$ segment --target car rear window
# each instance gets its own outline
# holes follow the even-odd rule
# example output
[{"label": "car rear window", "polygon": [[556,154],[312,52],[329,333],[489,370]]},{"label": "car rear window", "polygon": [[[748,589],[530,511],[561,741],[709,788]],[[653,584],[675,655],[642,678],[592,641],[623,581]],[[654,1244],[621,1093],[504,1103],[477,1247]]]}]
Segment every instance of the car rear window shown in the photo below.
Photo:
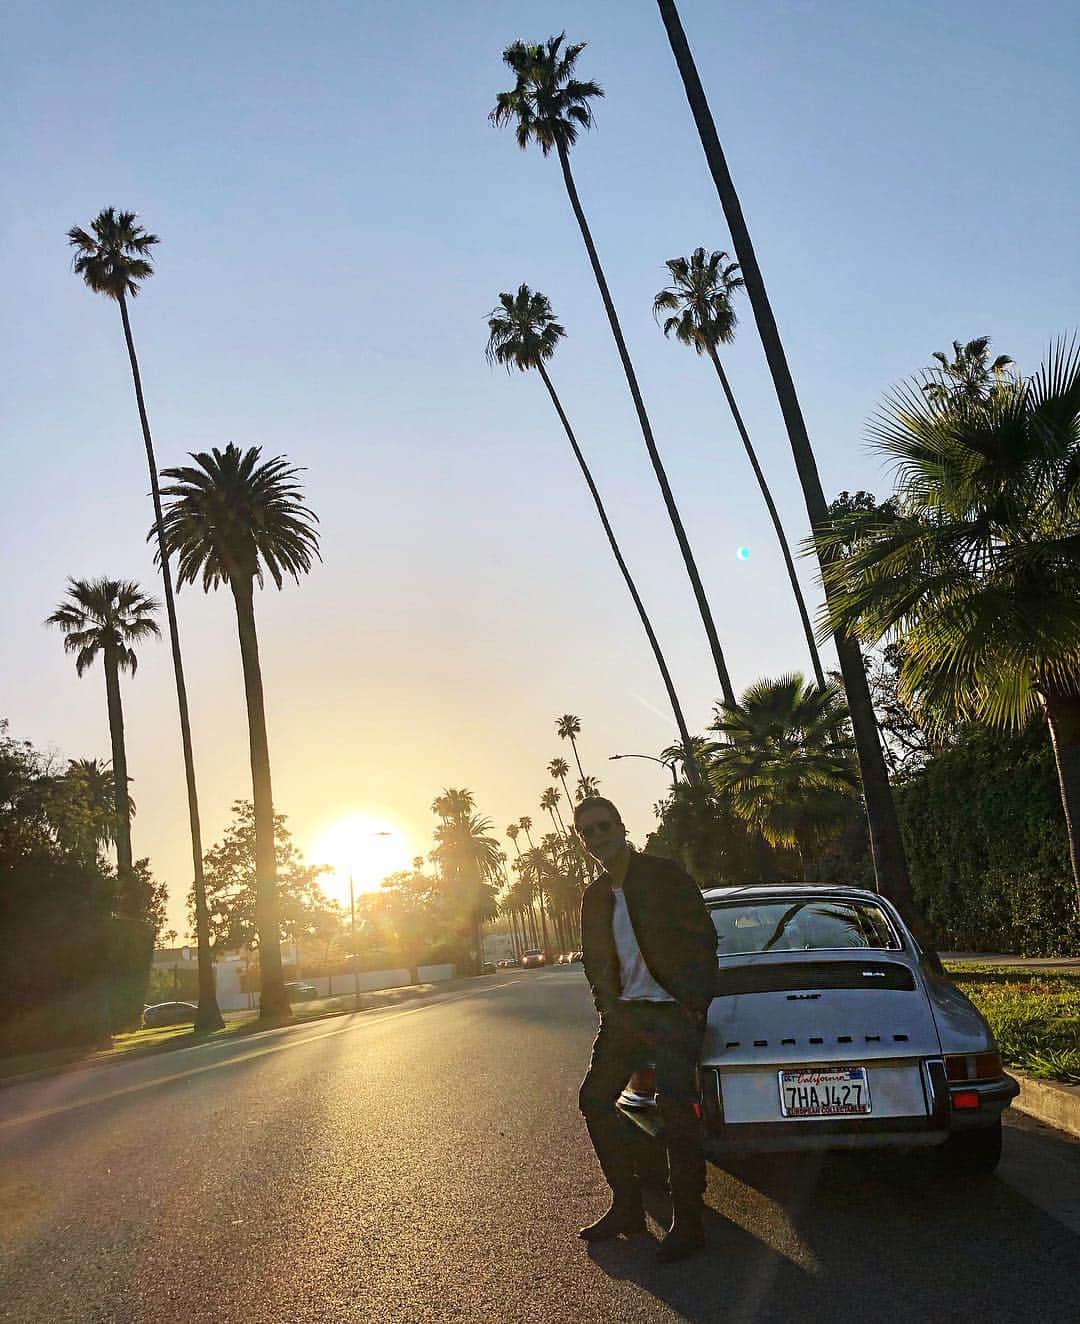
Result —
[{"label": "car rear window", "polygon": [[830,950],[848,948],[897,950],[903,946],[884,910],[875,903],[825,897],[819,898],[793,897],[774,900],[734,901],[713,905],[710,912],[718,937],[718,956],[778,951]]}]

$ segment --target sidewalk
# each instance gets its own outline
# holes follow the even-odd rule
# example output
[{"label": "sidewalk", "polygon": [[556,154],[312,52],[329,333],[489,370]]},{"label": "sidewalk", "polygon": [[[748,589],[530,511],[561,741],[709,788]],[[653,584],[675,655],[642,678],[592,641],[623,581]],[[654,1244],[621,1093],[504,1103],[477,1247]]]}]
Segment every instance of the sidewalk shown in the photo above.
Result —
[{"label": "sidewalk", "polygon": [[[271,1027],[259,1023],[257,1010],[224,1012],[225,1029],[197,1037],[188,1026],[169,1027],[164,1030],[137,1031],[113,1037],[121,1041],[108,1048],[60,1050],[0,1060],[0,1088],[74,1071],[119,1065],[148,1057],[223,1041]],[[436,983],[400,986],[294,1004],[292,1020],[273,1024],[299,1025],[336,1016],[349,1015],[426,997],[462,986],[484,976],[464,976]]]},{"label": "sidewalk", "polygon": [[944,963],[963,964],[976,964],[990,966],[1009,966],[1023,969],[1067,972],[1080,972],[1080,957],[1033,957],[1029,958],[996,953],[950,952],[939,952],[941,959]]}]

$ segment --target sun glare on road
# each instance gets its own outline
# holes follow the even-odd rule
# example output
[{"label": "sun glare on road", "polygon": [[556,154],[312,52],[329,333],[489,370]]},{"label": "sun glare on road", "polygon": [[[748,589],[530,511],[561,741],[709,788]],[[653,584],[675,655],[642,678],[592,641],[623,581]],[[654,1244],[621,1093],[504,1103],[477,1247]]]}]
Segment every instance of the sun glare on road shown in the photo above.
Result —
[{"label": "sun glare on road", "polygon": [[350,872],[357,893],[376,889],[387,875],[409,867],[415,852],[407,835],[392,821],[369,814],[355,813],[341,818],[325,827],[316,837],[308,857],[313,864],[329,864],[334,870],[333,875],[324,875],[322,881],[324,890],[347,906]]}]

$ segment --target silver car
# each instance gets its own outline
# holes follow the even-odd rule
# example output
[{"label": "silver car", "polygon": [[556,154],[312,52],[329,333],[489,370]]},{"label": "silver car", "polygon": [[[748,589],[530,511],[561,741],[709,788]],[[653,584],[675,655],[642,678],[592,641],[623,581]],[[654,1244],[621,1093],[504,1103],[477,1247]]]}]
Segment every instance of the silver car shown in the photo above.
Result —
[{"label": "silver car", "polygon": [[[1001,1114],[1020,1089],[1004,1071],[989,1025],[969,1000],[926,958],[894,907],[874,891],[812,884],[710,889],[703,894],[718,934],[718,991],[709,1013],[699,1074],[701,1112],[711,1153],[936,1145],[949,1166],[974,1175],[992,1172],[1001,1155]],[[659,1121],[648,1076],[638,1072],[619,1101],[622,1111],[646,1131],[658,1133]]]}]

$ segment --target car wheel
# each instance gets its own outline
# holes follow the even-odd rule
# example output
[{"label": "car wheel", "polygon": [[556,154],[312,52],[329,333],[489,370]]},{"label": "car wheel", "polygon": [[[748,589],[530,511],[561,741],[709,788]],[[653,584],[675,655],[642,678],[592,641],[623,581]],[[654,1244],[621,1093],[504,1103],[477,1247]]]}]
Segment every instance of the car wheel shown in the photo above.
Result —
[{"label": "car wheel", "polygon": [[1002,1151],[1002,1123],[999,1117],[992,1126],[951,1134],[939,1152],[944,1166],[950,1174],[973,1177],[988,1176],[993,1173],[1000,1160]]}]

